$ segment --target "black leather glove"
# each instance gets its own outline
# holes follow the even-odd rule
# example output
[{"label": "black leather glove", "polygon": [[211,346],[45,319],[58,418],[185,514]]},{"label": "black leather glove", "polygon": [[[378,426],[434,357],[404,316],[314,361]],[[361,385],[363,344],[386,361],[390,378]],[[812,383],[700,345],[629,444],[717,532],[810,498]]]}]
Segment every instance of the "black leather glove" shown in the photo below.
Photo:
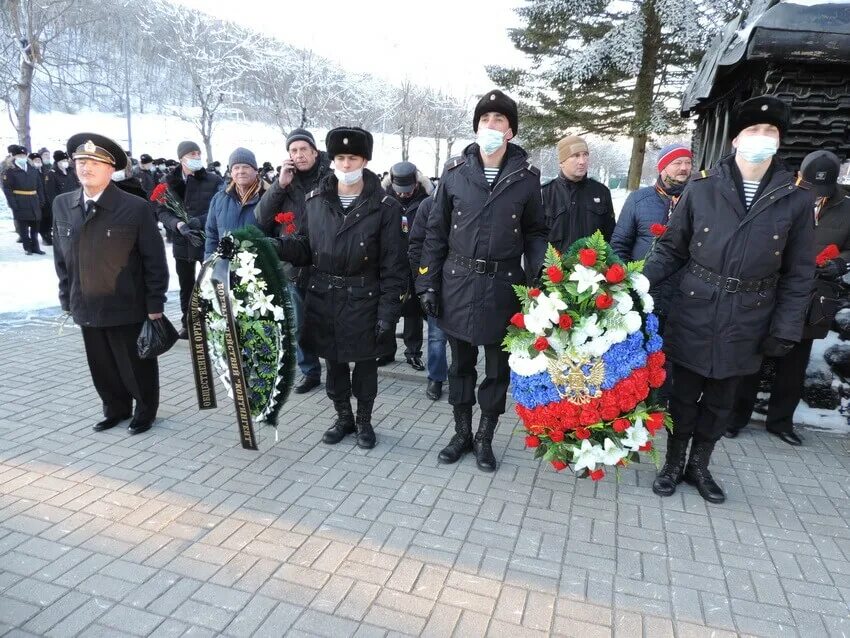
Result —
[{"label": "black leather glove", "polygon": [[840,257],[836,257],[822,266],[819,266],[816,270],[816,276],[823,279],[832,280],[836,280],[844,276],[847,272],[848,266],[846,261]]},{"label": "black leather glove", "polygon": [[182,236],[194,247],[200,247],[204,246],[205,240],[202,233],[196,230],[191,230],[188,226],[184,224],[179,229]]},{"label": "black leather glove", "polygon": [[761,343],[761,352],[766,356],[774,358],[785,357],[793,348],[796,343],[785,339],[769,336]]},{"label": "black leather glove", "polygon": [[202,220],[198,217],[190,217],[187,223],[189,227],[193,230],[203,230],[204,226]]},{"label": "black leather glove", "polygon": [[424,312],[429,316],[435,318],[439,317],[440,310],[439,303],[439,299],[436,291],[430,289],[425,292],[419,294],[420,303]]},{"label": "black leather glove", "polygon": [[382,320],[378,320],[375,329],[375,333],[376,339],[380,340],[383,336],[392,330],[393,326],[389,322]]}]

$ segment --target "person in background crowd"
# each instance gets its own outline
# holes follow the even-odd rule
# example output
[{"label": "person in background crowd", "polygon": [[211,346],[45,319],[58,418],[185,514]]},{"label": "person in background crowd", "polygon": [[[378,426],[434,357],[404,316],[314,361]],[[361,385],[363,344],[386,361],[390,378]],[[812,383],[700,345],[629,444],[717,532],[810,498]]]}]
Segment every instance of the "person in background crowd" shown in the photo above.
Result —
[{"label": "person in background crowd", "polygon": [[[735,152],[710,170],[702,171],[688,183],[671,217],[670,222],[650,253],[643,271],[653,287],[684,268],[675,310],[671,312],[665,332],[665,351],[673,366],[670,411],[675,427],[668,437],[666,462],[653,483],[653,491],[660,496],[671,496],[682,479],[695,486],[706,502],[723,503],[725,495],[708,470],[714,446],[728,425],[740,378],[758,372],[764,356],[779,357],[788,354],[801,339],[804,315],[809,302],[815,266],[814,249],[813,198],[808,185],[784,168],[774,157],[782,134],[789,126],[790,108],[776,97],[758,96],[740,104],[731,121],[730,132]],[[685,460],[690,439],[694,439],[686,467]]]},{"label": "person in background crowd", "polygon": [[118,188],[127,193],[143,199],[147,201],[147,195],[139,178],[129,172],[131,168],[128,155],[128,163],[125,169],[114,171],[111,178]]},{"label": "person in background crowd", "polygon": [[224,190],[217,192],[211,200],[205,226],[205,244],[204,259],[210,257],[217,248],[219,239],[227,233],[248,225],[259,225],[255,215],[255,208],[268,186],[258,175],[257,161],[253,152],[240,146],[231,153],[228,163],[233,178]]},{"label": "person in background crowd", "polygon": [[31,165],[36,168],[39,172],[43,174],[44,167],[43,162],[39,153],[31,153],[28,155],[28,159]]},{"label": "person in background crowd", "polygon": [[[631,193],[625,201],[611,238],[611,246],[619,257],[626,262],[642,260],[646,257],[655,238],[665,231],[672,212],[692,174],[692,154],[689,148],[681,144],[670,144],[660,150],[657,161],[658,177],[653,185],[641,188]],[[654,311],[659,319],[660,329],[662,333],[675,291],[676,278],[672,277],[651,292],[655,302]]]},{"label": "person in background crowd", "polygon": [[[472,125],[478,141],[467,146],[461,155],[447,161],[429,218],[415,286],[426,314],[439,319],[440,327],[447,333],[453,359],[449,373],[449,401],[453,408],[456,434],[439,454],[440,461],[453,464],[470,451],[474,451],[478,468],[489,472],[497,469],[491,443],[500,415],[504,414],[510,377],[508,358],[501,345],[510,317],[521,308],[512,286],[532,281],[544,260],[547,232],[540,188],[540,173],[520,146],[509,142],[518,132],[517,104],[500,90],[491,90],[475,106]],[[476,393],[478,346],[485,346],[485,378],[477,391],[482,413],[478,430],[473,439],[471,425]],[[528,272],[523,271],[523,258]]]},{"label": "person in background crowd", "polygon": [[[411,162],[399,162],[391,167],[388,177],[381,183],[386,192],[397,200],[402,209],[401,226],[404,237],[407,239],[421,203],[430,195],[433,189],[431,185]],[[402,314],[404,318],[403,339],[405,346],[405,357],[407,364],[417,371],[423,371],[425,367],[422,361],[423,323],[424,315],[413,287],[413,277],[411,273],[408,294],[402,306]],[[385,365],[395,360],[396,347],[392,352],[378,361],[379,366]]]},{"label": "person in background crowd", "polygon": [[266,161],[263,164],[259,172],[261,179],[262,179],[270,184],[272,183],[275,177],[275,172],[273,167],[270,162]]},{"label": "person in background crowd", "polygon": [[14,162],[3,173],[3,191],[12,214],[26,255],[45,254],[41,249],[39,244],[38,231],[45,199],[44,190],[44,181],[39,168],[37,168],[28,160],[26,147],[11,144],[7,149]]},{"label": "person in background crowd", "polygon": [[74,172],[69,168],[69,159],[66,151],[58,150],[53,153],[53,164],[51,169],[47,174],[44,181],[45,205],[40,229],[42,237],[46,245],[52,245],[52,235],[53,221],[52,210],[53,202],[58,195],[79,188],[79,182]]},{"label": "person in background crowd", "polygon": [[208,165],[208,170],[214,173],[220,177],[222,177],[222,173],[220,169],[221,165],[220,161],[216,160]]},{"label": "person in background crowd", "polygon": [[[361,128],[333,128],[326,136],[327,153],[333,158],[334,173],[323,179],[318,188],[307,195],[301,226],[277,239],[280,257],[299,266],[312,266],[310,284],[306,294],[304,330],[300,338],[311,350],[326,359],[327,371],[326,383],[327,395],[334,403],[338,419],[322,438],[325,443],[335,444],[356,431],[356,446],[365,449],[375,447],[376,439],[371,420],[374,401],[377,394],[377,358],[388,353],[395,339],[394,329],[400,315],[401,299],[407,284],[404,243],[399,222],[401,215],[399,205],[382,190],[378,176],[365,168],[372,154],[373,136]],[[352,393],[357,399],[357,417],[353,415],[350,399]]]},{"label": "person in background crowd", "polygon": [[[286,223],[276,222],[275,218],[280,213],[293,213],[292,223],[296,229],[302,228],[306,195],[315,189],[330,171],[329,160],[325,152],[318,151],[313,135],[305,129],[297,128],[291,131],[286,141],[288,156],[283,162],[278,177],[271,185],[255,208],[255,214],[261,228],[270,236],[285,234]],[[298,394],[306,393],[321,385],[321,364],[318,356],[302,343],[300,338],[297,350],[297,363],[303,377],[293,391]],[[295,268],[290,264],[284,264],[284,270],[290,285],[299,334],[303,332],[305,296],[309,285],[310,268]]]},{"label": "person in background crowd", "polygon": [[[829,246],[835,246],[835,254],[827,259],[826,255],[816,260],[815,283],[802,339],[785,355],[775,359],[776,375],[771,388],[766,420],[767,431],[789,445],[800,446],[803,439],[794,431],[793,422],[794,413],[801,399],[806,370],[814,339],[824,338],[828,333],[837,310],[841,287],[837,284],[847,272],[850,259],[850,199],[837,183],[841,165],[839,158],[830,151],[814,151],[803,160],[800,171],[802,178],[811,184],[815,198],[815,245],[813,259]],[[761,375],[760,371],[742,378],[737,390],[736,399],[725,434],[727,438],[735,438],[750,421],[755,404]]]},{"label": "person in background crowd", "polygon": [[42,147],[38,152],[41,158],[42,162],[42,167],[47,170],[48,170],[52,167],[53,161],[51,152],[45,147]]},{"label": "person in background crowd", "polygon": [[211,199],[223,185],[222,179],[215,174],[207,172],[201,159],[200,147],[192,141],[183,141],[178,146],[177,152],[180,162],[165,178],[165,183],[183,207],[189,221],[184,221],[164,204],[159,205],[157,211],[159,221],[173,232],[173,252],[180,289],[181,320],[182,328],[179,334],[181,339],[188,339],[187,322],[188,307],[196,277],[196,266],[202,262],[204,251],[204,243],[203,232]]},{"label": "person in background crowd", "polygon": [[557,148],[560,171],[558,177],[544,185],[542,190],[550,243],[563,253],[576,241],[593,234],[597,230],[601,231],[606,241],[610,241],[615,225],[615,219],[610,190],[604,185],[587,176],[590,156],[586,140],[576,136],[568,136],[558,141]]},{"label": "person in background crowd", "polygon": [[[436,318],[427,315],[428,331],[428,344],[427,359],[428,381],[426,389],[426,396],[434,402],[442,397],[443,385],[447,381],[448,367],[446,352],[447,338]],[[419,271],[422,248],[425,238],[428,218],[433,206],[434,200],[433,194],[421,201],[410,230],[408,245],[408,258],[414,279],[414,284]]]},{"label": "person in background crowd", "polygon": [[140,157],[140,171],[139,178],[141,186],[146,198],[148,198],[158,183],[154,161],[151,155],[144,153]]},{"label": "person in background crowd", "polygon": [[137,341],[144,320],[162,317],[168,287],[169,273],[162,241],[146,202],[121,191],[111,178],[115,169],[124,170],[129,161],[120,146],[111,139],[91,133],[80,133],[71,137],[66,146],[73,155],[82,188],[57,195],[53,204],[55,246],[54,261],[59,281],[59,298],[62,309],[70,314],[81,330],[92,381],[103,403],[103,419],[92,427],[98,433],[132,417],[128,430],[130,434],[139,434],[150,429],[156,417],[159,403],[159,372],[157,359],[139,359]]}]

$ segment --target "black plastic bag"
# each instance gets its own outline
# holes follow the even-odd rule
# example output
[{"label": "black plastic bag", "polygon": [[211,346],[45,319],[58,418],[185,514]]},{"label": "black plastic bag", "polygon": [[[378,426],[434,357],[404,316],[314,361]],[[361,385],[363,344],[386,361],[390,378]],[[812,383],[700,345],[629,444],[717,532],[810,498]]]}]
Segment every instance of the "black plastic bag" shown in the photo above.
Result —
[{"label": "black plastic bag", "polygon": [[164,314],[163,316],[157,319],[147,319],[141,329],[137,342],[137,346],[138,356],[142,359],[154,359],[168,351],[174,345],[178,339],[178,332]]}]

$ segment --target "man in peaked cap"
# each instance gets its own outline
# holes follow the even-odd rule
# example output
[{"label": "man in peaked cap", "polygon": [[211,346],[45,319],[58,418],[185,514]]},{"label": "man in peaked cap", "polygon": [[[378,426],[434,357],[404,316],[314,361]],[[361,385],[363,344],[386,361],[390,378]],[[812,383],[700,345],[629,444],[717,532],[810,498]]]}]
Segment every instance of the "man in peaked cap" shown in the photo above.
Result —
[{"label": "man in peaked cap", "polygon": [[138,357],[137,340],[144,320],[162,318],[169,276],[163,243],[146,201],[121,191],[112,180],[113,173],[128,166],[128,157],[117,143],[107,137],[92,133],[79,133],[68,139],[67,150],[74,161],[81,188],[57,195],[53,203],[54,229],[54,260],[59,282],[59,298],[62,309],[69,312],[81,329],[92,380],[102,401],[104,419],[92,426],[95,431],[107,430],[132,417],[127,431],[134,435],[149,430],[155,419],[159,402],[159,375],[157,359],[143,360]]},{"label": "man in peaked cap", "polygon": [[43,178],[39,169],[34,166],[28,158],[27,149],[19,145],[12,145],[7,148],[13,163],[2,173],[3,191],[10,209],[26,255],[45,255],[39,244],[38,233],[44,202]]},{"label": "man in peaked cap", "polygon": [[[479,470],[493,472],[497,465],[491,444],[500,416],[504,413],[510,377],[508,357],[501,344],[511,316],[521,307],[512,287],[532,281],[543,261],[547,243],[547,232],[540,188],[540,173],[520,146],[509,142],[518,132],[517,104],[500,90],[492,90],[483,95],[474,109],[473,127],[478,140],[464,149],[463,153],[447,162],[429,214],[415,287],[427,315],[437,318],[449,341],[453,358],[449,374],[449,402],[453,407],[455,434],[438,456],[442,463],[454,463],[473,450]],[[472,435],[472,413],[476,398],[478,349],[482,345],[485,353],[485,378],[477,389],[481,413],[477,434]]]},{"label": "man in peaked cap", "polygon": [[[673,366],[670,410],[675,426],[668,438],[666,462],[653,483],[653,491],[660,496],[671,496],[682,479],[695,486],[706,502],[722,503],[726,496],[707,468],[715,445],[728,425],[740,378],[758,372],[764,356],[783,357],[800,342],[815,269],[813,199],[809,185],[774,159],[782,136],[790,122],[789,108],[776,97],[764,95],[743,102],[735,113],[730,132],[735,152],[710,170],[704,170],[690,180],[672,213],[667,228],[648,257],[643,273],[654,287],[683,269],[677,301],[669,316],[665,333],[665,351]],[[689,443],[692,447],[686,467],[685,460]]]}]

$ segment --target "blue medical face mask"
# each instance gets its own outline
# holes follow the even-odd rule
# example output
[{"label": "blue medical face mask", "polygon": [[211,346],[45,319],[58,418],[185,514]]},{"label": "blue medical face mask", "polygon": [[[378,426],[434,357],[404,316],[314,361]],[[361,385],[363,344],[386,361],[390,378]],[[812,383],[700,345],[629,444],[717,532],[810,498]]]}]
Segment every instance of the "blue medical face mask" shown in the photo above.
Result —
[{"label": "blue medical face mask", "polygon": [[200,159],[195,158],[191,158],[186,160],[185,165],[190,171],[195,172],[204,168],[204,162]]},{"label": "blue medical face mask", "polygon": [[492,155],[501,147],[504,142],[505,137],[505,133],[500,131],[484,127],[480,127],[477,133],[477,142],[482,151],[487,155]]},{"label": "blue medical face mask", "polygon": [[28,163],[27,158],[16,158],[15,157],[14,162],[20,169],[24,170],[28,169],[27,168]]},{"label": "blue medical face mask", "polygon": [[778,147],[778,142],[774,137],[761,135],[751,135],[739,138],[738,145],[735,152],[745,160],[754,164],[759,164],[771,158],[776,154]]}]

